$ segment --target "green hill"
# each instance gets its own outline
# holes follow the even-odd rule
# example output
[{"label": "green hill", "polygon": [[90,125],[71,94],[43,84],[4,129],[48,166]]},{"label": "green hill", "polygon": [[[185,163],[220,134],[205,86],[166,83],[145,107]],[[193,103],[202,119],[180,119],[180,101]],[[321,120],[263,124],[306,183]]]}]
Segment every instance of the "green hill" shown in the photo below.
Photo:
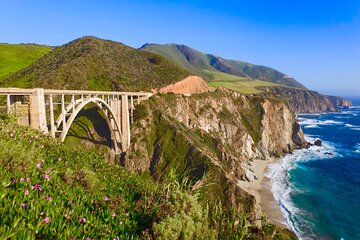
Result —
[{"label": "green hill", "polygon": [[191,73],[159,55],[132,48],[120,43],[108,40],[104,40],[93,37],[83,37],[56,48],[29,66],[9,76],[2,81],[2,86],[25,87],[38,87],[64,89],[118,90],[124,90],[129,91],[146,90],[167,85],[182,79],[190,75]]},{"label": "green hill", "polygon": [[284,85],[290,87],[305,89],[305,87],[294,79],[288,77],[284,74],[274,69],[267,67],[239,61],[224,59],[218,56],[211,54],[206,54],[191,48],[184,45],[172,44],[158,45],[160,44],[146,44],[140,49],[159,54],[169,59],[192,72],[203,77],[204,79],[208,81],[210,86],[222,86],[229,87],[235,90],[243,92],[258,92],[254,87],[261,86],[275,86]]},{"label": "green hill", "polygon": [[52,48],[47,46],[32,44],[0,44],[0,80],[11,74],[16,72],[23,68],[28,66],[34,62],[34,61],[43,56],[47,53],[51,51]]}]

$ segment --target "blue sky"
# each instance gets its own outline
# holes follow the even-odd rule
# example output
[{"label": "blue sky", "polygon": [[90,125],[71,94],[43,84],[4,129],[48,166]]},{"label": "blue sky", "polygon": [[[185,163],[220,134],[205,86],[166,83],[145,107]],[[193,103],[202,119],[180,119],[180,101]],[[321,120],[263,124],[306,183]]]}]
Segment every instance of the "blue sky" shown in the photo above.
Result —
[{"label": "blue sky", "polygon": [[106,0],[64,0],[60,1],[50,0],[2,0],[0,10],[0,42],[16,43],[31,42],[52,45],[60,45],[84,35],[91,35],[122,42],[133,47],[139,47],[145,43],[179,43],[188,45],[204,52],[216,54],[226,58],[246,61],[275,68],[297,79],[309,88],[328,94],[343,95],[360,95],[360,0],[333,0],[329,1],[319,0],[281,0],[195,1],[161,1],[139,0],[126,1]]}]

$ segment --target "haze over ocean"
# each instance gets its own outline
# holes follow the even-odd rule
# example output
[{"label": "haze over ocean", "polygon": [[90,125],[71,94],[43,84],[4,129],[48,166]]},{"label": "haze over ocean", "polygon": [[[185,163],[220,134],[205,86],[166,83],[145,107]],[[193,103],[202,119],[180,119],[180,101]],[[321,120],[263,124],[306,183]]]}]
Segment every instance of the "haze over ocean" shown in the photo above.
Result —
[{"label": "haze over ocean", "polygon": [[320,0],[288,1],[282,0],[268,1],[264,0],[246,1],[194,1],[182,0],[170,1],[166,0],[156,1],[143,0],[103,1],[97,0],[91,1],[79,0],[49,1],[41,0],[35,1],[14,0],[2,2],[0,13],[2,17],[0,23],[0,42],[16,43],[31,42],[52,45],[60,45],[84,35],[91,35],[122,42],[136,48],[147,42],[158,43],[176,43],[185,44],[204,52],[213,53],[229,59],[241,60],[272,67],[281,71],[298,80],[310,89],[326,94],[349,96],[358,96],[360,91],[360,72],[358,67],[360,63],[360,2],[356,0],[330,1]]}]

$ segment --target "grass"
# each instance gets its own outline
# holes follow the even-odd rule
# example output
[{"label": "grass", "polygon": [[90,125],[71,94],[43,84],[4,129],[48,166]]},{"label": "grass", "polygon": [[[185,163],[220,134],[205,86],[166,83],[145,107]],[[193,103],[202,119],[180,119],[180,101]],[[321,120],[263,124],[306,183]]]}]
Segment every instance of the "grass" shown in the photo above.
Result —
[{"label": "grass", "polygon": [[[254,87],[259,86],[275,86],[273,85],[267,85],[267,83],[273,83],[277,86],[295,87],[305,89],[303,85],[302,85],[293,78],[289,78],[284,74],[274,69],[267,67],[239,61],[224,59],[218,56],[211,54],[206,54],[191,48],[183,45],[173,44],[157,45],[159,44],[147,44],[142,47],[143,50],[159,54],[176,63],[196,75],[202,76],[205,80],[210,82],[210,86],[216,87],[219,86],[229,86],[233,89],[245,93],[257,93],[261,92]],[[252,84],[248,82],[252,80]]]},{"label": "grass", "polygon": [[247,78],[241,77],[236,76],[224,73],[212,71],[205,71],[211,80],[208,81],[208,85],[213,88],[222,87],[223,87],[245,94],[251,94],[262,93],[262,91],[258,89],[257,88],[257,87],[264,86],[280,86],[280,85],[273,83],[257,80],[252,80]]},{"label": "grass", "polygon": [[23,68],[28,66],[38,59],[43,56],[47,53],[51,51],[51,47],[39,45],[31,44],[0,44],[0,80],[11,74],[16,72]]},{"label": "grass", "polygon": [[85,37],[75,40],[62,46],[55,48],[49,53],[31,65],[21,71],[11,75],[4,79],[2,85],[10,87],[38,87],[60,89],[103,90],[130,91],[148,91],[154,88],[162,87],[183,79],[191,74],[191,73],[159,55],[135,49],[117,42],[90,37]]},{"label": "grass", "polygon": [[291,235],[265,222],[261,228],[254,227],[246,214],[227,210],[219,203],[208,205],[200,204],[201,194],[194,188],[194,184],[185,177],[177,175],[170,169],[166,174],[162,182],[155,183],[147,173],[139,174],[131,173],[121,166],[110,164],[97,152],[69,147],[28,128],[18,126],[10,119],[1,115],[0,120],[0,206],[0,239],[169,239],[294,239]]}]

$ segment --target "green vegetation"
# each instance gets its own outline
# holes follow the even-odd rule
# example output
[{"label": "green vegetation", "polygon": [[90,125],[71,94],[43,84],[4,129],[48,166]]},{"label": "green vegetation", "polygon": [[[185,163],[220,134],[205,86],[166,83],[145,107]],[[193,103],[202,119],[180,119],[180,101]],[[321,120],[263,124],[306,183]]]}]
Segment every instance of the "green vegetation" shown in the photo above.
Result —
[{"label": "green vegetation", "polygon": [[106,155],[110,152],[111,140],[111,134],[106,122],[105,118],[101,110],[94,104],[89,104],[82,110],[79,113],[71,126],[67,136],[65,139],[65,144],[75,147],[80,149],[86,147],[86,148],[95,150],[99,153]]},{"label": "green vegetation", "polygon": [[305,87],[294,79],[288,77],[284,74],[274,69],[268,67],[252,64],[245,62],[224,59],[215,55],[203,53],[189,47],[183,45],[173,44],[157,45],[159,44],[145,44],[141,49],[161,55],[174,62],[186,69],[210,82],[210,86],[217,87],[217,86],[230,87],[235,90],[244,93],[256,93],[261,92],[254,87],[261,86],[274,86],[268,83],[278,84],[284,86],[305,89]]},{"label": "green vegetation", "polygon": [[38,59],[45,55],[46,53],[50,52],[52,48],[47,46],[38,45],[32,44],[0,44],[0,81],[7,76],[20,70],[23,68],[28,66]]},{"label": "green vegetation", "polygon": [[119,166],[110,164],[100,155],[94,151],[75,149],[60,143],[33,130],[15,125],[8,117],[0,116],[0,180],[0,239],[7,239],[147,239],[294,239],[293,235],[263,221],[261,227],[255,227],[249,220],[249,216],[243,213],[225,210],[220,203],[209,205],[201,203],[201,187],[195,188],[193,182],[169,169],[161,182],[155,183],[148,174],[134,174]]},{"label": "green vegetation", "polygon": [[159,55],[131,48],[120,43],[112,41],[99,39],[94,37],[84,37],[56,48],[26,68],[5,78],[1,83],[3,86],[20,87],[39,87],[61,89],[104,90],[131,91],[148,91],[154,88],[162,87],[183,79],[191,74],[165,58]]},{"label": "green vegetation", "polygon": [[247,79],[249,78],[240,77],[224,73],[211,71],[204,71],[209,77],[211,80],[208,81],[208,85],[213,88],[222,87],[223,87],[245,94],[252,94],[261,93],[262,91],[258,89],[257,88],[257,87],[264,86],[279,86],[278,84],[257,80]]}]

